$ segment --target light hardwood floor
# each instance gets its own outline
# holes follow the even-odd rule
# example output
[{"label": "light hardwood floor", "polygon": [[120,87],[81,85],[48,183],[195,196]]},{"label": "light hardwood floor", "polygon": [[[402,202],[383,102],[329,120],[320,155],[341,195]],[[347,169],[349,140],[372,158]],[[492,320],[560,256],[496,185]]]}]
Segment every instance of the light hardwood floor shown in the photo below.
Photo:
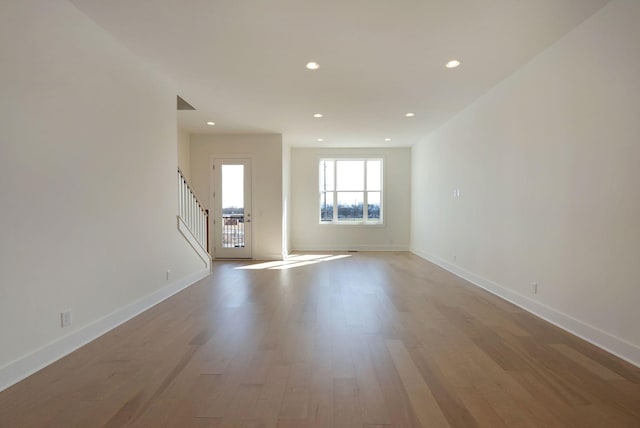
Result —
[{"label": "light hardwood floor", "polygon": [[137,317],[90,344],[0,394],[0,427],[224,427],[553,427],[640,427],[640,370],[409,253],[350,253],[313,261],[299,255],[299,261],[283,267],[273,263],[215,262],[213,275]]}]

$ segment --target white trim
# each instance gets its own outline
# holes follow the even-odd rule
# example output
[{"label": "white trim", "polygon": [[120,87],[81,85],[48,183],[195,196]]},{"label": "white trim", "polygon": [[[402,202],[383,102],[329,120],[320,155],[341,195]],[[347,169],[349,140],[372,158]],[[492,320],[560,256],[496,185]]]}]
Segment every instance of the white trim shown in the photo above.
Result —
[{"label": "white trim", "polygon": [[275,254],[259,254],[254,257],[250,258],[228,257],[220,257],[213,259],[219,261],[253,261],[278,261],[283,260],[283,256],[281,253]]},{"label": "white trim", "polygon": [[[329,155],[325,156],[319,155],[316,160],[316,164],[319,169],[321,161],[333,161],[333,176],[334,190],[320,190],[320,182],[319,173],[317,176],[316,188],[318,189],[318,195],[317,199],[318,207],[317,212],[319,225],[344,225],[364,227],[385,227],[385,212],[386,202],[385,197],[386,193],[385,188],[385,172],[386,156],[382,155],[363,155],[350,157]],[[338,190],[337,175],[337,161],[363,161],[364,169],[364,185],[363,189],[355,190]],[[339,192],[354,192],[363,193],[363,220],[354,222],[347,220],[341,220],[337,218],[337,196]],[[377,190],[371,190],[367,189],[367,161],[377,161],[381,161],[380,182],[381,189]],[[379,192],[381,197],[380,204],[381,217],[379,221],[369,220],[367,210],[368,192]],[[323,191],[325,193],[333,193],[333,220],[329,222],[322,221],[321,216],[322,207],[320,202]],[[367,220],[364,219],[366,213]]]},{"label": "white trim", "polygon": [[351,244],[337,245],[333,244],[329,245],[307,245],[297,246],[294,244],[291,252],[311,251],[409,251],[408,246],[404,245],[349,245]]},{"label": "white trim", "polygon": [[202,246],[181,217],[178,214],[177,219],[178,229],[181,233],[204,262],[207,269],[211,269],[211,257],[207,251]]},{"label": "white trim", "polygon": [[608,352],[640,368],[640,347],[623,339],[574,318],[557,310],[474,273],[468,271],[463,268],[417,248],[411,248],[410,251],[416,255],[441,267],[457,276],[506,300],[570,333],[575,335]]},{"label": "white trim", "polygon": [[0,368],[0,391],[6,389],[83,346],[145,311],[211,274],[207,268],[167,285],[144,297],[101,318],[31,353]]},{"label": "white trim", "polygon": [[[249,160],[249,168],[251,176],[250,185],[250,213],[255,211],[255,203],[254,189],[256,189],[255,174],[253,170],[254,160],[254,155],[219,154],[209,153],[209,205],[210,209],[208,219],[210,227],[209,245],[211,250],[212,258],[216,260],[216,252],[217,248],[216,241],[217,240],[216,229],[214,222],[217,215],[217,208],[216,201],[213,195],[215,191],[216,187],[214,166],[216,162],[223,160],[236,161],[245,160]],[[250,256],[242,259],[249,260],[255,259],[255,227],[250,226]],[[225,258],[218,257],[220,260]]]},{"label": "white trim", "polygon": [[259,254],[253,257],[251,260],[266,261],[279,261],[283,260],[283,256],[282,253],[266,253],[264,254]]},{"label": "white trim", "polygon": [[335,226],[339,228],[385,228],[388,226],[381,222],[373,222],[369,221],[365,222],[361,221],[348,221],[344,220],[342,221],[320,222],[319,225],[323,227]]}]

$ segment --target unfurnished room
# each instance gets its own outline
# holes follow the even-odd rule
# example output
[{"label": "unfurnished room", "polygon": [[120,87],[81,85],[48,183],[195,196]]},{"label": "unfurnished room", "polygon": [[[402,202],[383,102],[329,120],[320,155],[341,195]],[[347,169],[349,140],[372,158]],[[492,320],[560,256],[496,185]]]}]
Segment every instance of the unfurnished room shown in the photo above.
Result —
[{"label": "unfurnished room", "polygon": [[245,0],[0,0],[0,427],[337,427],[382,428],[415,427],[640,427],[640,1],[634,0]]}]

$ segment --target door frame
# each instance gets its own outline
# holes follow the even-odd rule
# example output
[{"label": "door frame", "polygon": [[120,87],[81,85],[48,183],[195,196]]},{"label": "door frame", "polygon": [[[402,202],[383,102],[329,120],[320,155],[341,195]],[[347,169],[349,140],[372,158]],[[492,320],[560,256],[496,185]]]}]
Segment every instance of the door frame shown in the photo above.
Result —
[{"label": "door frame", "polygon": [[[235,154],[209,154],[209,205],[211,210],[208,221],[210,230],[209,243],[211,251],[211,255],[213,259],[224,259],[226,258],[216,257],[216,228],[214,222],[216,216],[215,207],[216,209],[214,194],[216,186],[215,179],[214,163],[217,161],[232,160],[249,160],[251,176],[250,184],[251,188],[251,194],[249,199],[251,204],[251,212],[255,212],[254,205],[254,197],[255,181],[253,168],[254,162],[253,156],[249,155]],[[252,216],[252,224],[250,232],[250,241],[251,245],[249,258],[242,258],[251,260],[254,258],[255,226],[255,216]]]}]

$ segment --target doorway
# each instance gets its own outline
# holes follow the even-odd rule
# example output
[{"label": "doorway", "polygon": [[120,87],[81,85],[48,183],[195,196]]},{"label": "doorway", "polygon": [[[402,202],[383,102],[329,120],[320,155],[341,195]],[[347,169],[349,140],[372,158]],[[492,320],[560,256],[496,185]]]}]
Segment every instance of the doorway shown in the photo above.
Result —
[{"label": "doorway", "polygon": [[251,177],[251,159],[245,159],[226,158],[213,160],[213,205],[214,209],[213,222],[214,258],[231,258],[248,259],[252,258]]}]

